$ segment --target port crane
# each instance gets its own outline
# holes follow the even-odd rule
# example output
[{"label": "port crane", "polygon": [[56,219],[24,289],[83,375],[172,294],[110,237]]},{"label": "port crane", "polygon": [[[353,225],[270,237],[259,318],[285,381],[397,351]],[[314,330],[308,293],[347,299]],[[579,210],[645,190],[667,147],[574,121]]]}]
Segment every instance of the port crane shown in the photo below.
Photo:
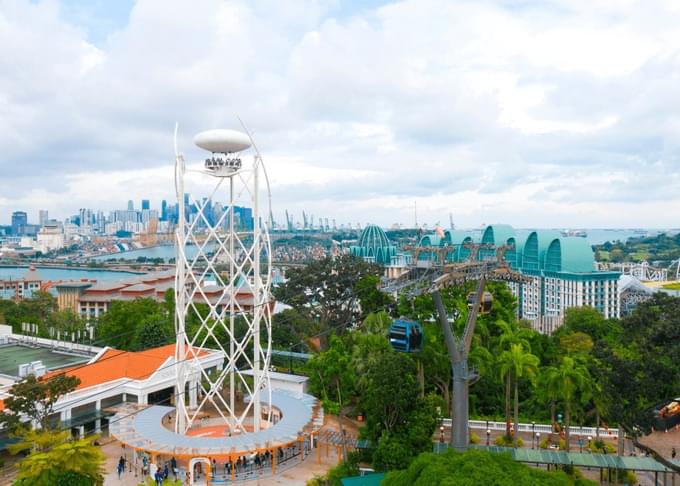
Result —
[{"label": "port crane", "polygon": [[[469,418],[469,387],[478,377],[476,371],[469,366],[468,359],[480,307],[485,299],[485,284],[490,281],[519,282],[528,282],[529,278],[513,270],[505,259],[505,254],[512,247],[475,243],[465,243],[464,245],[404,247],[413,254],[412,263],[407,271],[397,279],[385,283],[383,290],[390,293],[403,294],[410,298],[424,294],[432,295],[441,328],[444,335],[453,377],[452,420],[452,431],[450,443],[453,448],[460,451],[467,449],[469,442],[468,422]],[[440,292],[443,288],[462,285],[472,281],[476,282],[476,290],[469,298],[469,310],[463,333],[459,336],[454,333]],[[467,255],[463,261],[454,261],[450,257],[461,246]]]}]

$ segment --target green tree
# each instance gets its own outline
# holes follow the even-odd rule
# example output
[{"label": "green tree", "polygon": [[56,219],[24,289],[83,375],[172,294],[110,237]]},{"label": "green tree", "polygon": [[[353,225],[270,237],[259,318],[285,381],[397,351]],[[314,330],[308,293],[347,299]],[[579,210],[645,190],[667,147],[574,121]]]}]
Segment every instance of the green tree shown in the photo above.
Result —
[{"label": "green tree", "polygon": [[368,333],[382,336],[386,336],[389,328],[392,322],[392,319],[386,311],[379,311],[377,312],[368,314],[364,320],[363,325],[363,330]]},{"label": "green tree", "polygon": [[361,304],[361,309],[364,314],[371,313],[377,313],[386,308],[392,304],[392,299],[387,293],[383,292],[379,289],[380,281],[380,277],[375,274],[369,274],[361,278],[355,285],[355,290]]},{"label": "green tree", "polygon": [[310,378],[310,387],[317,396],[322,396],[324,400],[338,403],[342,409],[342,405],[351,399],[356,383],[356,375],[351,365],[352,361],[350,352],[343,340],[338,337],[333,336],[330,341],[330,345],[327,350],[312,357],[308,363],[308,374]]},{"label": "green tree", "polygon": [[546,471],[528,466],[513,460],[509,454],[500,454],[483,451],[471,450],[464,453],[458,453],[450,450],[443,454],[424,453],[417,457],[407,469],[389,472],[380,485],[385,486],[477,486],[482,484],[492,486],[566,486],[578,484],[580,486],[597,486],[595,482],[584,480],[574,481],[561,471]]},{"label": "green tree", "polygon": [[520,326],[515,319],[509,321],[499,320],[495,324],[500,331],[498,339],[499,348],[502,350],[506,350],[510,349],[512,345],[521,345],[526,350],[531,350],[530,342],[532,337],[535,332],[532,329]]},{"label": "green tree", "polygon": [[136,330],[136,334],[133,346],[134,349],[139,351],[164,345],[174,341],[174,331],[166,316],[155,314],[144,319]]},{"label": "green tree", "polygon": [[[106,457],[99,447],[92,444],[98,436],[93,436],[81,439],[71,439],[69,431],[57,432],[49,430],[28,430],[22,436],[20,442],[10,446],[10,452],[15,454],[21,451],[30,450],[30,454],[19,463],[19,471],[17,485],[26,486],[37,486],[59,484],[58,478],[71,478],[72,480],[85,477],[91,485],[103,485],[103,467]],[[64,474],[68,471],[75,474]]]},{"label": "green tree", "polygon": [[520,379],[527,377],[533,382],[535,376],[538,368],[539,360],[536,356],[525,350],[522,344],[511,344],[510,349],[502,352],[499,357],[498,361],[501,380],[505,380],[506,394],[506,402],[505,406],[506,422],[506,436],[510,438],[510,398],[511,386],[514,385],[514,422],[516,430],[519,423],[519,401],[518,388]]},{"label": "green tree", "polygon": [[10,431],[16,431],[24,427],[23,422],[26,419],[37,424],[44,429],[48,429],[50,425],[50,416],[54,411],[54,406],[60,397],[74,390],[80,382],[79,378],[63,374],[59,374],[48,379],[39,379],[32,374],[11,386],[8,397],[4,399],[4,409],[0,414],[0,424],[5,424]]},{"label": "green tree", "polygon": [[565,408],[565,440],[566,450],[570,451],[570,434],[569,430],[572,408],[576,400],[583,400],[590,397],[590,393],[592,389],[592,379],[588,370],[582,363],[569,356],[564,356],[561,360],[558,366],[554,366],[547,369],[545,373],[545,385],[551,389],[555,390],[558,396],[563,403]]},{"label": "green tree", "polygon": [[634,313],[621,321],[620,327],[596,343],[593,353],[597,359],[595,363],[598,380],[602,386],[602,393],[605,399],[605,410],[609,419],[618,423],[633,440],[635,445],[653,455],[657,460],[673,470],[680,472],[680,468],[665,459],[640,439],[651,431],[653,427],[660,428],[664,424],[655,424],[654,406],[676,396],[680,386],[680,298],[657,292],[650,300],[639,305]]},{"label": "green tree", "polygon": [[287,349],[292,346],[298,351],[304,351],[308,346],[307,339],[311,336],[318,333],[318,328],[314,322],[308,315],[301,313],[295,309],[286,309],[272,317],[272,346],[277,349]]},{"label": "green tree", "polygon": [[[307,267],[299,269],[290,269],[287,274],[288,280],[274,291],[277,300],[291,305],[299,312],[308,316],[319,324],[321,349],[325,349],[328,334],[332,331],[340,333],[357,321],[361,314],[361,303],[357,286],[366,276],[379,274],[380,268],[359,258],[348,255],[334,258],[330,257],[310,263]],[[374,291],[368,293],[372,303],[375,296]],[[367,290],[362,286],[361,291]],[[368,307],[374,305],[369,302]]]},{"label": "green tree", "polygon": [[593,340],[589,335],[583,332],[577,331],[563,335],[559,337],[560,349],[567,354],[572,355],[588,355],[591,351],[593,347]]},{"label": "green tree", "polygon": [[100,317],[96,327],[97,340],[115,348],[129,351],[134,350],[137,344],[136,340],[141,324],[153,316],[164,316],[169,322],[173,322],[168,314],[165,306],[150,298],[144,298],[131,301],[113,301],[108,311]]},{"label": "green tree", "polygon": [[413,360],[405,353],[390,352],[382,354],[375,364],[367,371],[367,380],[369,384],[361,398],[361,406],[366,411],[367,419],[367,431],[371,439],[377,441],[384,433],[391,434],[395,433],[406,425],[409,414],[418,402],[419,394],[415,377],[416,369]]}]

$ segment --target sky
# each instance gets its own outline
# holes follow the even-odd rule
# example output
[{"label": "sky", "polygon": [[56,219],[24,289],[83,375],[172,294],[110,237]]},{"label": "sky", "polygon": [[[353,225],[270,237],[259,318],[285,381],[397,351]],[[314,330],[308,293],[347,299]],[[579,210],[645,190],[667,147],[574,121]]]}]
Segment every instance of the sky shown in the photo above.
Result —
[{"label": "sky", "polygon": [[173,200],[174,126],[179,123],[179,148],[190,162],[204,156],[192,143],[193,135],[208,128],[239,128],[239,116],[253,132],[270,176],[274,218],[283,223],[286,209],[300,221],[302,211],[341,222],[414,225],[416,203],[418,223],[449,225],[449,214],[460,228],[500,222],[520,227],[680,227],[680,2],[673,0],[460,0],[371,1],[311,0],[276,1],[185,0],[0,0],[0,224],[8,224],[12,210],[27,210],[30,222],[37,222],[39,209],[49,209],[51,217],[62,219],[84,208],[110,210],[126,207],[128,199],[150,199],[157,209],[161,199]]}]

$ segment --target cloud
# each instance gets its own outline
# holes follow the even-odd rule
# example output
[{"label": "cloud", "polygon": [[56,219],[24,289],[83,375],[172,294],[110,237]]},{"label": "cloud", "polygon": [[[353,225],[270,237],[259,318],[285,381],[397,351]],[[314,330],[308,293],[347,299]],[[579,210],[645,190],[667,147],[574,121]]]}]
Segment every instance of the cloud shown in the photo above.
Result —
[{"label": "cloud", "polygon": [[362,4],[328,1],[281,2],[137,0],[128,12],[119,6],[107,16],[109,3],[71,5],[54,1],[0,0],[0,218],[7,221],[12,210],[25,209],[33,220],[41,207],[62,218],[82,207],[109,210],[125,206],[127,199],[172,199],[172,134],[175,121],[180,122],[180,146],[191,161],[203,157],[191,144],[193,134],[208,127],[237,127],[236,113],[250,125],[270,169],[275,217],[283,221],[284,209],[352,222],[411,223],[416,199],[421,221],[446,221],[451,211],[459,224],[475,226],[482,222],[504,221],[520,226],[676,226],[680,164],[680,93],[680,10],[673,1],[477,1],[411,0]]}]

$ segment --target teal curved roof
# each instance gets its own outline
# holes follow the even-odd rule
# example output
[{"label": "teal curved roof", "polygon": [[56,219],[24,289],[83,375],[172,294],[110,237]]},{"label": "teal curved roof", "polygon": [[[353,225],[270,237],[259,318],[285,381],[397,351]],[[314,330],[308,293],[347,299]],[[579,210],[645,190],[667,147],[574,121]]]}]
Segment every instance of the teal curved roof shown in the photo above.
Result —
[{"label": "teal curved roof", "polygon": [[363,230],[358,241],[357,245],[350,247],[350,254],[360,257],[373,259],[375,262],[383,264],[390,264],[394,256],[396,256],[396,247],[391,243],[382,229],[376,225],[368,225]]},{"label": "teal curved roof", "polygon": [[486,227],[483,233],[481,241],[483,243],[493,244],[498,246],[506,244],[509,239],[515,237],[516,233],[512,226],[505,224],[494,224]]},{"label": "teal curved roof", "polygon": [[[508,241],[515,237],[515,232],[512,226],[504,224],[496,224],[492,225],[488,225],[484,230],[481,239],[481,243],[486,244],[491,244],[497,246],[507,245]],[[479,253],[479,258],[482,260],[489,257],[495,257],[495,250],[481,249]]]},{"label": "teal curved roof", "polygon": [[445,230],[446,240],[450,243],[455,245],[459,245],[465,242],[470,241],[476,240],[472,232],[461,230]]},{"label": "teal curved roof", "polygon": [[529,233],[524,246],[522,266],[522,270],[535,271],[539,271],[544,269],[545,253],[553,240],[560,238],[560,233],[552,230],[540,230]]},{"label": "teal curved roof", "polygon": [[428,234],[423,236],[419,242],[419,246],[443,246],[445,243],[445,238],[441,238],[439,235],[432,233],[434,234]]},{"label": "teal curved roof", "polygon": [[551,242],[546,253],[544,267],[546,271],[577,273],[587,273],[595,271],[595,265],[594,252],[586,239],[581,237],[560,237]]},{"label": "teal curved roof", "polygon": [[[494,224],[486,227],[482,233],[481,242],[496,245],[511,245],[510,249],[506,251],[505,258],[512,268],[530,273],[537,272],[591,273],[595,271],[594,253],[587,240],[581,237],[564,237],[556,230],[516,231],[510,225]],[[470,250],[461,245],[467,242],[479,241],[472,232],[457,230],[446,230],[444,239],[436,234],[424,235],[418,245],[425,246],[453,246],[447,257],[448,261],[465,261],[469,256]],[[435,254],[420,253],[420,259],[438,258]],[[488,255],[480,250],[480,259]]]}]

